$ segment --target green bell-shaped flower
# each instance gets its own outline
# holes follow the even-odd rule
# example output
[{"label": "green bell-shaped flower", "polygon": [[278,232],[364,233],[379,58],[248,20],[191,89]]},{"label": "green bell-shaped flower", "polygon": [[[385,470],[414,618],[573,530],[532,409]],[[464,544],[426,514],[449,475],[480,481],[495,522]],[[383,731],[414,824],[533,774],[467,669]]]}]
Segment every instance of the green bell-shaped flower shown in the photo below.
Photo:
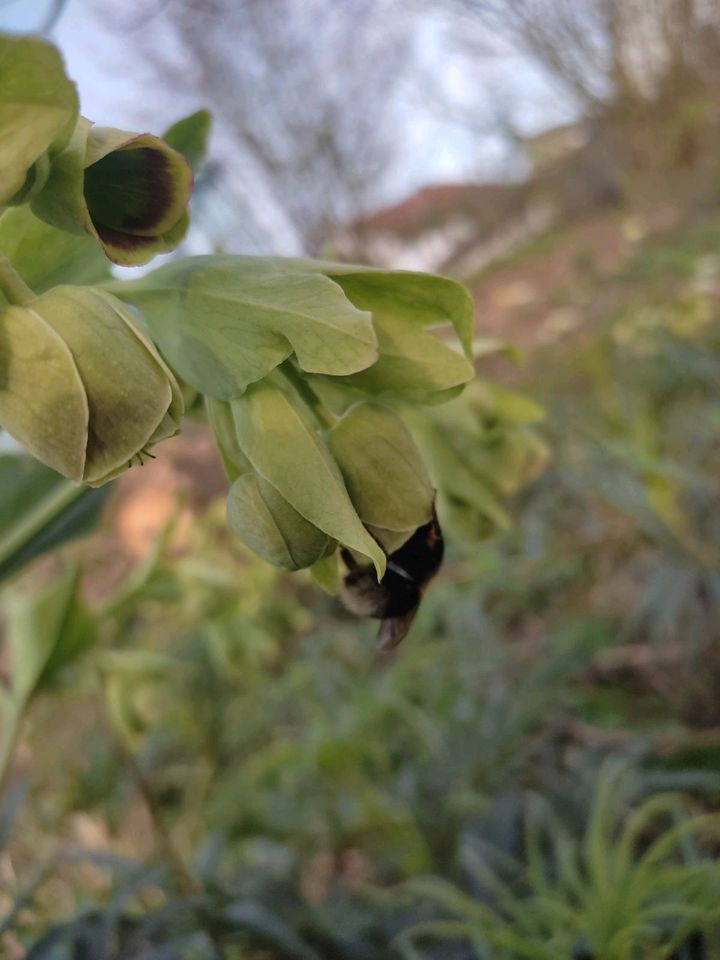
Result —
[{"label": "green bell-shaped flower", "polygon": [[104,291],[88,287],[59,286],[29,300],[0,309],[0,425],[40,460],[72,480],[98,486],[125,470],[154,444],[177,433],[184,408],[179,385],[149,339],[137,327],[127,306]]},{"label": "green bell-shaped flower", "polygon": [[230,527],[250,549],[263,559],[275,566],[291,571],[306,568],[336,551],[337,543],[293,508],[269,482],[253,473],[242,474],[233,484],[228,495],[228,522]]},{"label": "green bell-shaped flower", "polygon": [[293,570],[309,567],[335,551],[337,542],[300,514],[269,481],[258,475],[240,447],[231,404],[206,397],[206,408],[209,422],[228,477],[232,484],[228,496],[228,522],[231,529],[253,552],[276,567]]},{"label": "green bell-shaped flower", "polygon": [[328,434],[328,446],[340,469],[352,502],[365,526],[389,554],[398,550],[416,530],[432,519],[435,493],[423,460],[409,431],[399,416],[387,408],[377,404],[362,402],[350,408]]},{"label": "green bell-shaped flower", "polygon": [[192,186],[192,173],[185,157],[158,137],[95,126],[85,119],[80,118],[68,145],[51,163],[47,181],[31,202],[33,212],[49,224],[75,234],[87,233],[99,241],[109,259],[118,264],[130,266],[143,264],[157,254],[173,249],[184,236],[188,223],[187,207]]}]

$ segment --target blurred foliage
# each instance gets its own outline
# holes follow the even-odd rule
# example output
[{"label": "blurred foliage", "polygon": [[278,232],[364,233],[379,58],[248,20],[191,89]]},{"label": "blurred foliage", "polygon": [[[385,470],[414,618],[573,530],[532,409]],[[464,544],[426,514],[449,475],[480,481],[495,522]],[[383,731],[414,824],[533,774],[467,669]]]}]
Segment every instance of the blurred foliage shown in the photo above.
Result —
[{"label": "blurred foliage", "polygon": [[79,487],[27,455],[0,454],[0,578],[4,579],[19,570],[37,556],[57,547],[65,541],[82,535],[92,528],[107,497],[107,490]]},{"label": "blurred foliage", "polygon": [[[534,402],[481,380],[461,399],[431,410],[431,442],[472,470],[472,482],[444,489],[450,556],[418,615],[412,637],[394,660],[374,661],[370,628],[351,619],[303,573],[291,578],[251,557],[226,530],[221,503],[211,504],[175,542],[173,520],[145,559],[93,613],[93,642],[32,696],[21,743],[31,755],[29,794],[22,796],[24,761],[4,792],[0,822],[0,944],[34,960],[176,960],[411,957],[444,960],[546,957],[693,960],[718,956],[718,811],[720,807],[718,497],[720,398],[717,269],[711,223],[648,241],[616,278],[601,315],[562,342],[538,351],[522,371],[522,389]],[[32,595],[40,605],[70,589],[67,567]],[[506,524],[487,504],[513,494]],[[61,739],[48,743],[42,732],[55,726]],[[507,437],[524,437],[521,455]]]},{"label": "blurred foliage", "polygon": [[476,896],[470,896],[443,879],[419,878],[409,885],[416,894],[439,904],[460,920],[426,922],[403,934],[400,955],[415,960],[430,955],[412,945],[425,940],[456,938],[470,942],[472,958],[546,958],[583,956],[622,960],[638,957],[675,957],[692,943],[716,948],[720,942],[719,871],[715,858],[720,822],[718,814],[693,814],[684,799],[671,793],[658,793],[633,807],[627,803],[635,783],[629,789],[627,771],[607,764],[598,780],[584,833],[577,838],[544,797],[532,796],[526,806],[522,864],[516,863],[496,847],[477,844],[466,851],[464,865],[475,886]]}]

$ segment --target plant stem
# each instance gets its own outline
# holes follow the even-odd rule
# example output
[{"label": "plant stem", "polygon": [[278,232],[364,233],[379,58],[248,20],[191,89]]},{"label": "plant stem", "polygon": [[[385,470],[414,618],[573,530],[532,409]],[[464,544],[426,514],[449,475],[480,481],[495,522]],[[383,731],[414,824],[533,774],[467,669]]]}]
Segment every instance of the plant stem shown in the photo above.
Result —
[{"label": "plant stem", "polygon": [[127,742],[124,734],[115,721],[108,702],[106,682],[103,674],[99,671],[98,680],[100,688],[103,711],[110,731],[119,748],[152,823],[156,844],[171,873],[178,890],[182,896],[191,897],[198,893],[198,886],[181,857],[164,822],[154,794],[139,765],[132,749]]},{"label": "plant stem", "polygon": [[285,360],[278,369],[305,402],[321,426],[325,428],[331,428],[337,421],[337,417],[328,409],[299,372],[290,360]]},{"label": "plant stem", "polygon": [[175,846],[171,836],[164,822],[154,794],[139,765],[132,751],[120,733],[116,733],[117,739],[126,762],[152,823],[157,845],[170,869],[180,894],[186,897],[192,897],[198,893],[198,885],[190,874],[181,856]]},{"label": "plant stem", "polygon": [[156,845],[161,856],[168,868],[180,895],[190,901],[190,908],[196,915],[197,922],[207,933],[214,947],[218,958],[225,960],[226,954],[220,936],[206,925],[201,903],[196,899],[202,892],[201,884],[192,876],[165,823],[155,795],[122,731],[115,722],[108,703],[105,680],[100,671],[98,678],[102,696],[102,705],[108,727],[120,750],[129,770],[151,821]]},{"label": "plant stem", "polygon": [[15,551],[19,549],[47,524],[75,500],[85,492],[85,488],[67,481],[59,484],[58,488],[52,491],[25,517],[13,527],[0,540],[0,564],[6,561]]},{"label": "plant stem", "polygon": [[7,784],[9,773],[16,748],[19,741],[23,716],[23,709],[17,711],[13,717],[8,721],[8,727],[3,728],[2,742],[0,745],[0,798],[2,798]]},{"label": "plant stem", "polygon": [[0,292],[2,292],[10,304],[21,306],[25,305],[35,298],[35,294],[19,275],[10,262],[8,258],[4,256],[0,256]]}]

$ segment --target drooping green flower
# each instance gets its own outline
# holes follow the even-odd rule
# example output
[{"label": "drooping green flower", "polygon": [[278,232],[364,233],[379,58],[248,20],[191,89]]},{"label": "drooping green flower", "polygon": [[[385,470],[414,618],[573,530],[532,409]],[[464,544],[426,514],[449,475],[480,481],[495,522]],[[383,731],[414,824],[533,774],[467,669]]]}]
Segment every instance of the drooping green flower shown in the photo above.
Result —
[{"label": "drooping green flower", "polygon": [[306,568],[334,552],[338,543],[304,517],[266,480],[251,472],[242,475],[234,482],[229,491],[227,513],[229,526],[249,548],[264,560],[282,569],[295,570]]},{"label": "drooping green flower", "polygon": [[152,445],[177,433],[183,410],[182,396],[176,380],[147,337],[137,327],[128,308],[106,292],[88,287],[59,286],[20,305],[9,305],[0,311],[0,426],[25,446],[35,457],[72,480],[98,486],[127,469],[133,461],[139,461]]},{"label": "drooping green flower", "polygon": [[378,404],[363,402],[353,405],[328,433],[328,446],[340,469],[353,504],[365,526],[389,553],[399,549],[417,529],[432,519],[435,493],[422,458],[409,431],[399,416],[389,409]]},{"label": "drooping green flower", "polygon": [[38,38],[0,34],[0,206],[22,203],[33,193],[41,188],[49,172],[51,155],[62,150],[70,138],[78,113],[78,101],[75,87],[65,74],[61,56],[54,46]]},{"label": "drooping green flower", "polygon": [[33,213],[52,225],[75,234],[89,234],[99,241],[109,259],[118,264],[129,266],[143,264],[157,254],[173,249],[184,236],[188,223],[187,207],[192,186],[192,173],[185,158],[158,137],[95,126],[81,117],[66,148],[52,161],[47,181],[42,189],[31,201]]},{"label": "drooping green flower", "polygon": [[206,397],[208,420],[231,484],[227,506],[229,526],[250,549],[269,563],[280,568],[294,570],[308,567],[335,551],[337,542],[298,512],[274,486],[256,472],[240,447],[231,404]]}]

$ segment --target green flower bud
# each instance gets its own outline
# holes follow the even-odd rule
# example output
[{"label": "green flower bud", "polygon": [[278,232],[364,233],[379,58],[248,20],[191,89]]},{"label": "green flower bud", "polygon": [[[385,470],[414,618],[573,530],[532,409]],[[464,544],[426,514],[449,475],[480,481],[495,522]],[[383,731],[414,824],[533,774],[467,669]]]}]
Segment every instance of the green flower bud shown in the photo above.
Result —
[{"label": "green flower bud", "polygon": [[420,527],[432,519],[435,492],[421,456],[407,428],[399,416],[383,406],[363,402],[353,406],[328,433],[328,445],[342,473],[350,498],[362,521],[389,554],[394,552]]},{"label": "green flower bud", "polygon": [[334,552],[338,544],[293,508],[271,484],[254,473],[245,473],[233,483],[228,496],[228,522],[230,527],[250,549],[263,559],[275,566],[285,569],[294,570],[310,567],[317,561]]},{"label": "green flower bud", "polygon": [[157,254],[173,249],[184,236],[188,223],[187,207],[192,186],[192,173],[184,157],[158,137],[93,126],[88,120],[81,117],[66,148],[52,161],[46,183],[31,201],[33,212],[49,224],[75,234],[87,233],[99,241],[109,259],[118,264],[129,266],[143,264]]},{"label": "green flower bud", "polygon": [[230,527],[253,552],[271,564],[284,569],[295,570],[308,567],[336,550],[336,542],[303,516],[266,480],[257,474],[240,447],[231,404],[207,397],[206,402],[207,416],[228,477],[232,484],[228,497],[228,522]]},{"label": "green flower bud", "polygon": [[40,189],[48,176],[51,155],[61,150],[68,142],[78,115],[78,101],[75,87],[65,75],[61,55],[52,45],[38,38],[6,35],[0,34],[0,205],[12,205],[24,202],[34,192]]},{"label": "green flower bud", "polygon": [[88,287],[59,286],[20,305],[6,306],[0,313],[0,424],[37,458],[70,479],[98,486],[120,473],[156,443],[177,433],[184,408],[178,383],[149,340],[136,326],[127,307],[106,292]]}]

